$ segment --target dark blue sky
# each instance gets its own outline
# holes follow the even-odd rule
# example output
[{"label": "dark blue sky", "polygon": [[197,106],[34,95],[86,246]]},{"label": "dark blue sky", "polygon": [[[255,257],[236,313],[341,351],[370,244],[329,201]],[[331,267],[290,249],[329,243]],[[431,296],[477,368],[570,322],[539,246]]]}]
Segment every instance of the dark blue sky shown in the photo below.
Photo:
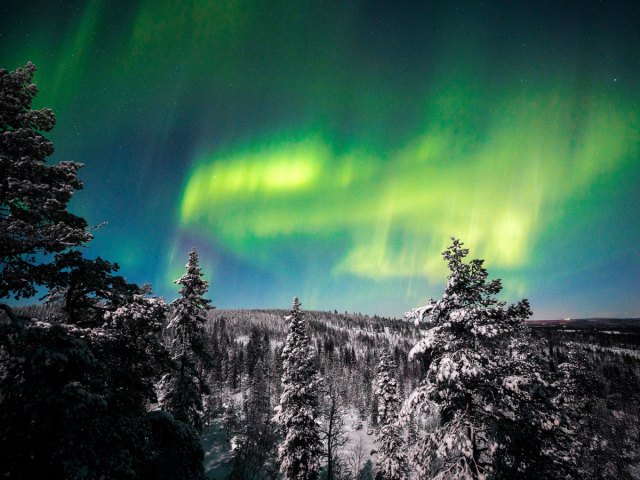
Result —
[{"label": "dark blue sky", "polygon": [[171,281],[179,276],[192,245],[199,248],[215,305],[223,307],[286,307],[297,294],[306,307],[397,315],[441,293],[446,272],[439,256],[452,234],[467,242],[472,256],[485,258],[490,273],[503,279],[507,298],[529,297],[537,318],[592,316],[640,316],[640,236],[638,186],[640,178],[640,9],[637,2],[311,2],[237,0],[232,2],[145,0],[137,2],[21,2],[0,7],[0,66],[13,69],[31,60],[38,66],[39,105],[53,108],[59,121],[51,136],[56,148],[55,160],[70,159],[87,164],[81,172],[86,188],[73,200],[73,210],[95,224],[107,221],[86,253],[117,261],[130,281],[153,283],[156,291],[171,300],[178,293]]}]

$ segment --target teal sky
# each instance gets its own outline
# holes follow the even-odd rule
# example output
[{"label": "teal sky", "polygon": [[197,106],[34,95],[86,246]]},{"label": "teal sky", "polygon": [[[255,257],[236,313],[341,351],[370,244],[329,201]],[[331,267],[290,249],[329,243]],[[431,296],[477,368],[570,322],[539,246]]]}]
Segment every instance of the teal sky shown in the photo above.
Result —
[{"label": "teal sky", "polygon": [[630,1],[541,2],[223,1],[188,0],[45,2],[0,7],[0,66],[12,70],[30,60],[37,64],[38,104],[56,111],[55,160],[70,159],[87,164],[81,172],[86,188],[75,197],[71,208],[94,224],[107,221],[86,253],[117,261],[130,281],[149,282],[169,300],[178,295],[172,280],[181,275],[190,247],[197,247],[211,286],[211,298],[218,307],[286,307],[296,294],[307,308],[398,315],[442,293],[446,271],[440,255],[452,235],[463,239],[474,257],[485,258],[491,276],[502,278],[507,299],[530,298],[535,318],[640,315],[640,5]]}]

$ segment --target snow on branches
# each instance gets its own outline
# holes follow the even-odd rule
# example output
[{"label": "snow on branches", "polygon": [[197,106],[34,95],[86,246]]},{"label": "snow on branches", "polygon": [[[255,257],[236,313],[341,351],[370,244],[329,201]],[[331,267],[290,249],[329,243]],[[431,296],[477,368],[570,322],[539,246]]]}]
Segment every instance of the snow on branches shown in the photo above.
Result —
[{"label": "snow on branches", "polygon": [[452,243],[443,254],[450,270],[445,291],[440,300],[431,300],[428,305],[408,312],[405,317],[420,322],[426,322],[430,328],[410,352],[410,359],[423,359],[428,366],[425,377],[406,402],[402,414],[419,413],[435,416],[438,422],[433,430],[425,433],[413,448],[411,457],[421,478],[474,479],[494,478],[498,474],[512,478],[523,478],[540,465],[542,446],[549,443],[552,429],[559,424],[545,390],[550,385],[543,378],[543,362],[536,343],[532,340],[524,321],[531,313],[527,299],[510,306],[495,298],[502,288],[499,280],[490,280],[481,260],[463,261],[469,252],[458,239],[453,239]]},{"label": "snow on branches", "polygon": [[179,298],[172,302],[173,314],[167,328],[173,339],[171,343],[171,353],[175,368],[162,378],[159,399],[162,406],[171,412],[178,420],[186,422],[198,430],[202,428],[203,405],[202,400],[203,394],[208,393],[206,385],[202,378],[203,366],[207,366],[210,359],[204,346],[203,327],[207,317],[207,312],[211,307],[211,301],[202,297],[207,293],[208,283],[202,278],[203,274],[198,263],[198,253],[194,248],[189,253],[189,257],[185,274],[174,283],[182,286]]},{"label": "snow on branches", "polygon": [[380,478],[384,480],[401,480],[408,477],[408,466],[405,449],[405,444],[402,430],[398,423],[398,413],[400,405],[400,399],[397,382],[393,375],[397,366],[388,350],[383,350],[376,373],[377,388],[375,392],[378,397],[378,428],[376,439],[380,445],[378,452],[378,467]]},{"label": "snow on branches", "polygon": [[279,448],[280,471],[287,480],[314,480],[318,478],[322,448],[319,431],[318,417],[318,394],[320,382],[314,363],[313,352],[298,298],[295,297],[291,312],[289,330],[282,353],[283,364],[282,385],[283,389],[275,419],[282,427],[285,437]]},{"label": "snow on branches", "polygon": [[40,132],[49,132],[55,124],[53,112],[49,109],[31,110],[32,102],[38,91],[37,87],[31,83],[36,68],[31,62],[13,72],[0,68],[0,266],[0,298],[10,296],[17,298],[35,295],[35,286],[44,284],[53,270],[50,265],[42,263],[42,257],[84,244],[92,238],[85,220],[68,212],[67,207],[74,192],[82,188],[82,183],[76,175],[83,164],[65,161],[50,166],[45,161],[54,151],[52,143]]}]

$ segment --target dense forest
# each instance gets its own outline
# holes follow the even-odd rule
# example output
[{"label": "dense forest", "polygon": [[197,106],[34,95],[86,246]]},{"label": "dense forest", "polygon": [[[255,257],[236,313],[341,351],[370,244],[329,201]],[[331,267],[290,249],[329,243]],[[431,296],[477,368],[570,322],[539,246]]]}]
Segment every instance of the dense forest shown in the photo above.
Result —
[{"label": "dense forest", "polygon": [[[562,392],[570,397],[561,399],[565,416],[575,422],[572,434],[588,440],[574,456],[576,471],[561,478],[637,478],[640,453],[638,411],[640,404],[640,322],[628,323],[633,326],[618,332],[609,325],[593,323],[586,329],[578,330],[573,327],[531,327],[533,341],[538,342],[558,387],[569,380],[573,389]],[[374,433],[379,426],[376,372],[384,351],[389,351],[394,362],[398,395],[404,400],[418,385],[428,366],[423,362],[409,360],[409,352],[425,331],[412,322],[350,313],[309,311],[306,315],[318,370],[326,384],[321,396],[324,429],[332,419],[331,412],[340,411],[336,436],[340,439],[332,453],[333,478],[367,478],[376,472],[378,442]],[[211,378],[211,395],[208,400],[209,427],[205,429],[205,443],[209,438],[207,457],[211,478],[223,478],[244,465],[259,464],[258,473],[234,478],[268,478],[275,475],[277,441],[262,446],[271,449],[270,453],[261,452],[257,445],[244,445],[246,422],[255,418],[247,410],[247,401],[256,373],[267,383],[266,391],[271,409],[276,407],[280,398],[281,354],[287,332],[286,310],[212,310],[206,328],[219,370]],[[403,426],[408,452],[420,428],[428,428],[428,421],[420,423],[414,418]],[[329,444],[325,441],[322,478],[327,478],[328,451]],[[267,366],[258,374],[254,367],[258,362]],[[270,410],[266,409],[263,418],[268,419]]]},{"label": "dense forest", "polygon": [[178,298],[169,304],[153,294],[150,285],[137,286],[118,274],[118,264],[100,258],[88,259],[80,248],[93,238],[88,223],[66,209],[73,193],[82,188],[77,162],[45,163],[54,146],[44,136],[56,123],[50,109],[31,110],[31,103],[38,90],[31,82],[36,67],[30,64],[13,72],[0,69],[0,298],[18,300],[44,294],[39,305],[19,308],[7,301],[0,306],[0,471],[9,479],[192,479],[207,478],[256,479],[389,479],[640,478],[640,352],[636,330],[528,326],[531,309],[526,299],[512,305],[500,300],[501,281],[490,280],[482,260],[467,260],[469,252],[457,238],[442,254],[449,270],[442,296],[396,320],[349,313],[305,311],[297,297],[289,310],[215,310],[195,249],[185,253],[186,271],[176,282]]}]

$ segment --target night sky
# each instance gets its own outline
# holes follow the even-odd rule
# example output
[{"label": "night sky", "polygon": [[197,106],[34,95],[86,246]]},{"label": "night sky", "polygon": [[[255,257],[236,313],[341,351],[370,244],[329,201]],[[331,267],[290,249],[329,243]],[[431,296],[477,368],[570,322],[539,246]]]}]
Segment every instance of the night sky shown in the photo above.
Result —
[{"label": "night sky", "polygon": [[504,299],[530,298],[535,318],[640,315],[640,2],[544,1],[464,2],[187,0],[95,1],[83,2],[3,2],[0,8],[0,66],[12,70],[32,60],[38,67],[35,82],[41,89],[36,104],[54,109],[58,124],[49,136],[57,149],[52,161],[67,159],[87,164],[80,172],[86,188],[75,195],[71,209],[94,225],[108,221],[85,251],[118,262],[129,281],[152,283],[156,292],[172,301],[191,246],[198,247],[214,304],[223,308],[288,307],[296,294],[306,308],[397,315],[442,294],[447,269],[440,255],[452,235],[463,239],[474,257],[484,258],[491,276],[504,279]]}]

